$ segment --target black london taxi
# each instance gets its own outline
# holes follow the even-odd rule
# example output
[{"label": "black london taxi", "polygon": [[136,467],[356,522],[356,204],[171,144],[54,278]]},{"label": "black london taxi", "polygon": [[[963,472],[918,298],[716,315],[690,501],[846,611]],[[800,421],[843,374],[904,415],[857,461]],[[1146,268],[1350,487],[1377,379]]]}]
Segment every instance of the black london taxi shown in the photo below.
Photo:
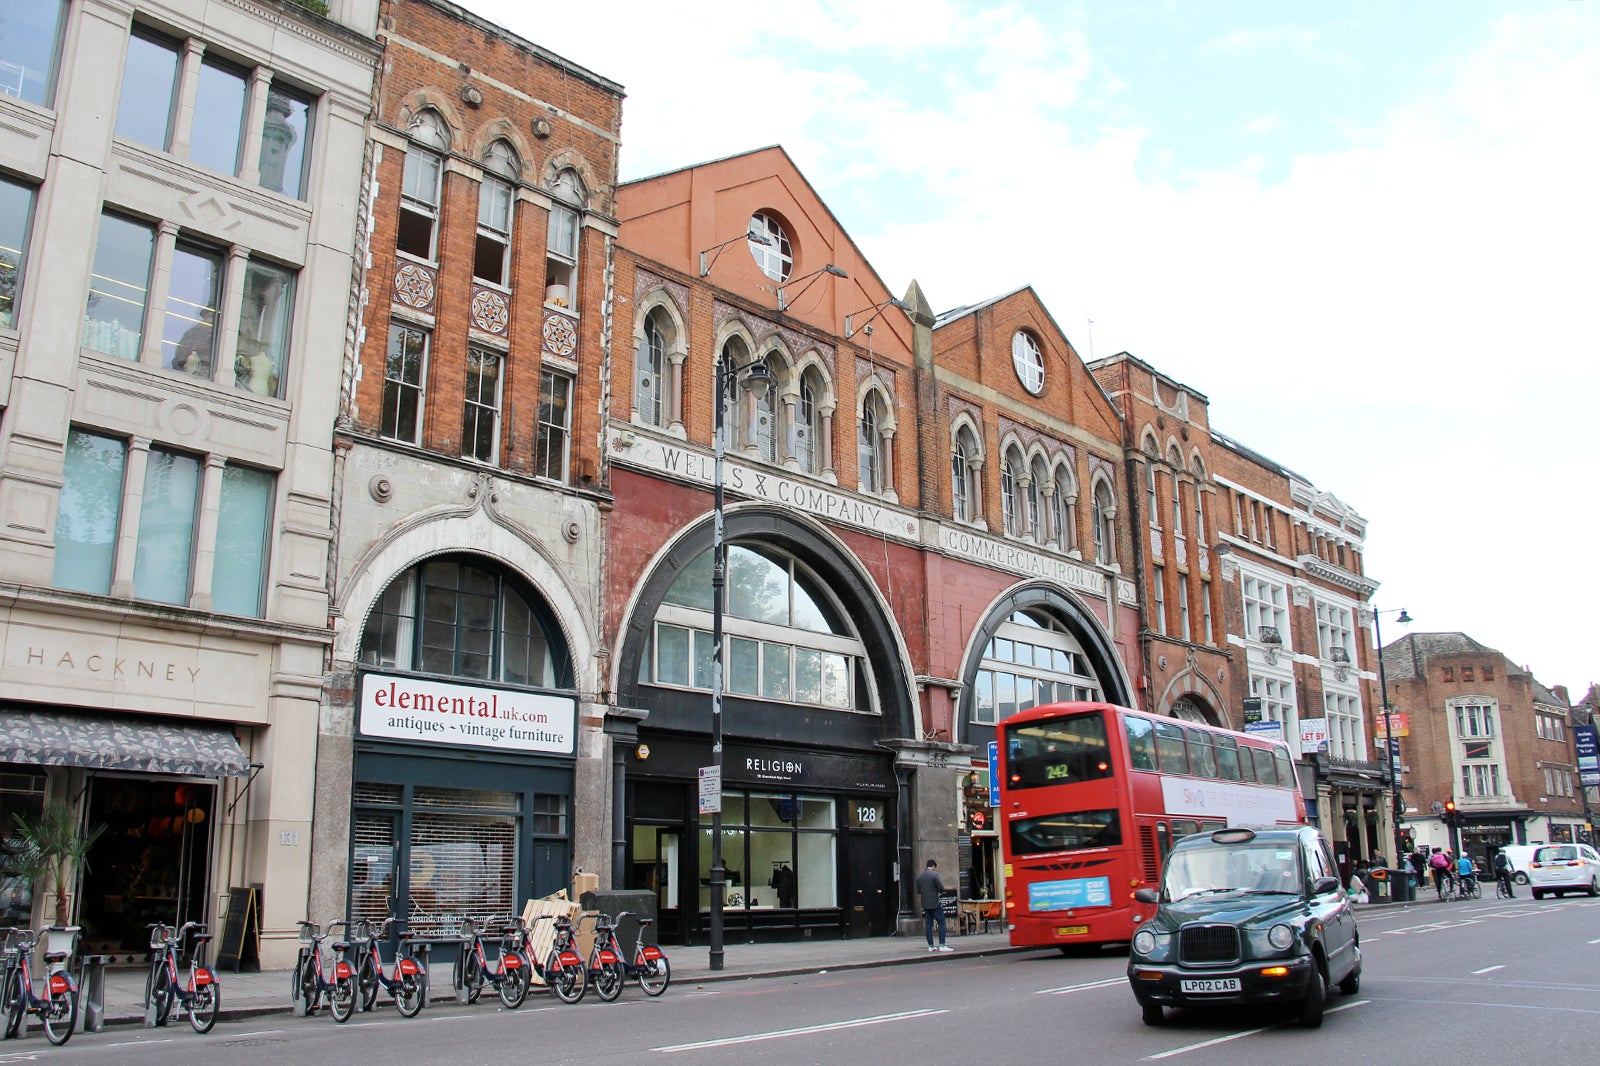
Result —
[{"label": "black london taxi", "polygon": [[1333,985],[1349,996],[1359,991],[1362,963],[1355,917],[1326,841],[1313,826],[1276,829],[1229,828],[1183,838],[1168,855],[1159,893],[1143,887],[1134,894],[1139,902],[1156,905],[1154,915],[1137,929],[1131,945],[1128,978],[1147,1025],[1162,1025],[1165,1007],[1204,1008],[1215,1005],[1293,1004],[1306,1027],[1320,1026],[1328,988]]}]

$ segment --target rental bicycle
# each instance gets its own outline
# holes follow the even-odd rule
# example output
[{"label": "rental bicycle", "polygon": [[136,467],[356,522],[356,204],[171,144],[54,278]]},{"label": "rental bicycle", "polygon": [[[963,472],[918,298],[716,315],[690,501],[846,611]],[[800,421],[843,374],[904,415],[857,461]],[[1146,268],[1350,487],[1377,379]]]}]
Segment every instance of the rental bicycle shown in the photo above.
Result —
[{"label": "rental bicycle", "polygon": [[621,912],[613,919],[603,914],[596,916],[596,940],[590,956],[587,977],[602,1000],[609,1002],[617,999],[627,978],[636,978],[644,992],[653,997],[661,995],[670,983],[670,963],[659,945],[644,943],[645,930],[653,923],[654,919],[644,918],[638,920],[638,935],[631,964],[624,956],[616,935],[617,929],[630,912]]},{"label": "rental bicycle", "polygon": [[[336,1022],[343,1023],[353,1014],[357,992],[354,968],[346,957],[351,944],[346,941],[336,941],[331,946],[337,956],[331,969],[331,976],[324,970],[322,944],[331,934],[312,922],[299,920],[301,946],[293,976],[292,994],[296,1000],[302,1002],[306,1013],[315,1011],[326,995],[330,1013]],[[348,923],[344,921],[329,922],[328,930],[344,925],[348,933]]]},{"label": "rental bicycle", "polygon": [[485,934],[481,924],[470,918],[462,918],[460,925],[460,935],[464,941],[454,969],[454,988],[466,990],[469,1003],[476,1003],[486,982],[494,984],[503,1004],[511,1010],[521,1005],[527,995],[529,960],[520,947],[523,937],[521,918],[509,919],[509,925],[493,936],[499,938],[500,948],[498,958],[490,958],[484,947]]},{"label": "rental bicycle", "polygon": [[[61,969],[51,970],[41,987],[35,988],[32,961],[38,933],[30,929],[16,928],[9,931],[5,950],[16,954],[5,980],[3,999],[6,1015],[4,1035],[6,1039],[16,1038],[21,1032],[25,1015],[33,1014],[39,1017],[48,1040],[54,1045],[63,1045],[70,1039],[76,1022],[78,1007],[78,988],[70,975]],[[66,961],[69,952],[45,952],[43,959],[46,964],[58,966]]]},{"label": "rental bicycle", "polygon": [[518,940],[518,948],[528,960],[533,971],[562,1002],[574,1005],[583,998],[587,987],[585,959],[576,951],[576,927],[568,915],[539,915],[533,921],[553,920],[555,924],[555,939],[542,965],[532,952],[531,933],[525,923],[518,921],[514,930]]},{"label": "rental bicycle", "polygon": [[[150,924],[150,944],[153,955],[146,986],[144,1006],[152,1012],[155,1026],[165,1026],[175,1008],[185,1012],[192,1028],[199,1033],[209,1032],[215,1024],[220,1008],[220,988],[214,971],[200,962],[203,946],[213,938],[200,923],[188,922],[178,929],[159,923]],[[180,979],[180,947],[187,936],[189,943],[187,980]]]},{"label": "rental bicycle", "polygon": [[426,1003],[426,974],[422,965],[407,949],[408,938],[402,937],[396,947],[392,974],[385,973],[378,945],[379,940],[388,938],[390,928],[397,919],[391,916],[380,923],[359,920],[351,930],[350,939],[359,960],[357,968],[357,983],[364,1012],[374,1008],[379,988],[386,990],[394,1000],[400,1014],[408,1018],[416,1016]]}]

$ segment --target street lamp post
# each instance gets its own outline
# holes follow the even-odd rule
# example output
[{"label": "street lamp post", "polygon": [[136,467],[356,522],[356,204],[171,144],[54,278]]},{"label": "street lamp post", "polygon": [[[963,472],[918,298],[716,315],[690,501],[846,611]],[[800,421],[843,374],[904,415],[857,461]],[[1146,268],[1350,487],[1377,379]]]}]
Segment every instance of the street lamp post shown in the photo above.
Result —
[{"label": "street lamp post", "polygon": [[[1384,755],[1388,767],[1386,775],[1391,788],[1392,810],[1393,853],[1392,860],[1399,869],[1403,850],[1401,825],[1403,808],[1396,755],[1398,740],[1393,730],[1392,713],[1393,709],[1388,699],[1381,633],[1381,611],[1373,608],[1374,626],[1380,681],[1380,695],[1385,723],[1386,749]],[[1405,625],[1412,621],[1405,608],[1400,608],[1397,621]]]},{"label": "street lamp post", "polygon": [[709,969],[720,972],[724,965],[724,890],[726,873],[722,851],[722,820],[720,796],[721,773],[723,765],[723,708],[724,686],[723,659],[723,627],[727,558],[724,522],[724,460],[726,448],[725,408],[742,375],[750,382],[771,387],[772,376],[764,361],[757,360],[739,367],[728,367],[725,355],[719,354],[715,368],[714,459],[712,607],[713,625],[711,724],[712,765],[717,779],[719,792],[717,807],[712,813],[711,836]]}]

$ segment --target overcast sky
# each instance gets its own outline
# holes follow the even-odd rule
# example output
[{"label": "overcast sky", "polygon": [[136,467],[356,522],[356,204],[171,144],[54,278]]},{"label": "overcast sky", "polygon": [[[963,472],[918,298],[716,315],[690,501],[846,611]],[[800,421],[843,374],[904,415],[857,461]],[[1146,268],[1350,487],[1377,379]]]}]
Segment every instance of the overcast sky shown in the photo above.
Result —
[{"label": "overcast sky", "polygon": [[[468,8],[625,87],[621,175],[625,181],[777,143],[787,150],[896,294],[916,278],[939,312],[1031,284],[1084,358],[1127,351],[1209,396],[1212,425],[1336,495],[1368,519],[1366,574],[1382,583],[1374,602],[1415,616],[1411,632],[1462,630],[1578,698],[1600,671],[1593,616],[1599,596],[1595,312],[1600,300],[1600,1],[1416,0],[1311,4],[1231,0],[963,3],[952,0],[687,0],[677,3],[590,0],[564,12],[519,0],[467,0]],[[1407,631],[1386,617],[1388,642]]]}]

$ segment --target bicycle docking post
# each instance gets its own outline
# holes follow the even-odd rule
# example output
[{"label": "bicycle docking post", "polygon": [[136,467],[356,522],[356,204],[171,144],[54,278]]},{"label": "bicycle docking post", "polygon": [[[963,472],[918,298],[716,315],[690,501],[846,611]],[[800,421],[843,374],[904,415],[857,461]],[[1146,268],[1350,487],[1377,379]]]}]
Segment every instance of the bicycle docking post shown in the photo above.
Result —
[{"label": "bicycle docking post", "polygon": [[79,982],[80,999],[82,1006],[82,1029],[86,1032],[97,1032],[104,1028],[105,1000],[105,971],[108,957],[104,955],[85,955],[80,957]]}]

